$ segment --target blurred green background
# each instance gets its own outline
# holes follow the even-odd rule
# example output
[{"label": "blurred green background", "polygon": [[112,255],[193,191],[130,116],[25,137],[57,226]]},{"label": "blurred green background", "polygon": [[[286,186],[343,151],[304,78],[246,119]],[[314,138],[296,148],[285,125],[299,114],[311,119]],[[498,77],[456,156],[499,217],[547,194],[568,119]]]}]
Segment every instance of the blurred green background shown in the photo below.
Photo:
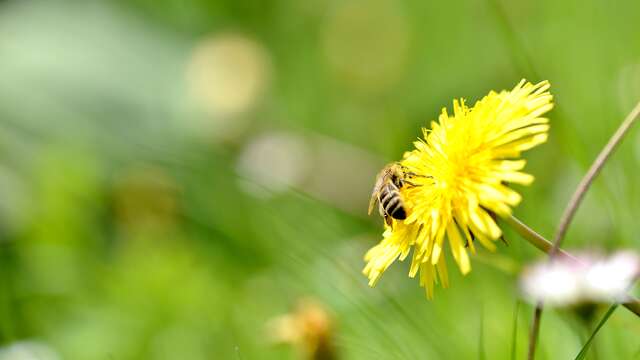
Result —
[{"label": "blurred green background", "polygon": [[[273,344],[267,322],[294,309],[299,299],[311,298],[325,307],[334,325],[331,335],[340,359],[504,359],[525,357],[531,305],[517,305],[517,273],[524,264],[543,256],[508,230],[497,254],[481,250],[473,259],[473,273],[463,278],[449,260],[452,288],[437,290],[434,301],[427,301],[416,280],[407,278],[408,264],[395,263],[374,290],[361,273],[364,251],[380,240],[382,220],[365,214],[374,175],[384,163],[399,158],[430,121],[457,96],[473,102],[491,90],[510,89],[524,76],[533,82],[550,79],[557,106],[552,113],[551,141],[526,154],[528,169],[538,180],[529,188],[518,187],[524,198],[515,215],[549,238],[565,204],[583,172],[640,95],[640,1],[404,1],[188,0],[48,1],[0,0],[0,359],[299,359],[295,346]],[[633,130],[593,187],[568,234],[566,248],[639,248],[637,216],[640,212],[640,135]],[[575,357],[586,334],[570,311],[545,311],[538,359],[562,359]],[[601,359],[640,358],[640,321],[621,308],[598,336],[596,347]]]}]

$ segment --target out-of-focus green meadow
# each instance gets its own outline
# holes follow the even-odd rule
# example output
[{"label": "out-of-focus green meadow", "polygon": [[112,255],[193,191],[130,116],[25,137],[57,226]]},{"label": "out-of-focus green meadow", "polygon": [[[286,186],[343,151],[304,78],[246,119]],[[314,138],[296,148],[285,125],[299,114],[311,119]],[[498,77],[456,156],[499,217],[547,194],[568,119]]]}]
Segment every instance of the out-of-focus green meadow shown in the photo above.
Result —
[{"label": "out-of-focus green meadow", "polygon": [[[463,278],[449,260],[452,287],[436,290],[435,299],[428,302],[417,280],[407,278],[408,263],[395,263],[373,290],[361,272],[364,252],[380,240],[382,219],[365,215],[374,176],[384,163],[400,158],[428,123],[457,96],[472,103],[490,90],[511,89],[523,76],[533,82],[549,79],[557,106],[551,113],[550,141],[526,154],[528,172],[537,176],[533,186],[516,188],[525,198],[514,214],[549,238],[572,191],[596,154],[640,96],[640,1],[385,1],[216,1],[194,0],[46,1],[0,0],[0,359],[294,359],[300,355],[292,345],[273,345],[273,319],[294,309],[300,299],[311,299],[324,305],[334,323],[332,334],[340,359],[505,359],[525,357],[532,306],[518,302],[517,275],[523,265],[543,255],[509,231],[495,254],[482,249],[472,259],[473,272]],[[640,133],[632,130],[587,197],[565,241],[566,248],[639,249],[640,179]],[[569,311],[544,312],[538,359],[573,359],[588,334]],[[640,321],[620,308],[599,334],[595,344],[600,359],[629,359],[640,356]]]}]

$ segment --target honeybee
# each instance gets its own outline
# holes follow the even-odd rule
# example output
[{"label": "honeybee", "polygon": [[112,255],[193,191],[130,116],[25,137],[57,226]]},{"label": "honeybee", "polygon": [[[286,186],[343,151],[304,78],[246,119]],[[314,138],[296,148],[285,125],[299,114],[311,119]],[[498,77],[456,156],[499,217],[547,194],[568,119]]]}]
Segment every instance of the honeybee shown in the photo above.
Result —
[{"label": "honeybee", "polygon": [[392,219],[403,220],[407,218],[407,212],[404,202],[400,193],[400,190],[404,185],[417,186],[407,179],[417,175],[408,171],[407,168],[396,162],[394,162],[384,167],[382,171],[378,174],[371,196],[368,212],[370,215],[377,202],[379,206],[379,213],[390,227],[392,223]]}]

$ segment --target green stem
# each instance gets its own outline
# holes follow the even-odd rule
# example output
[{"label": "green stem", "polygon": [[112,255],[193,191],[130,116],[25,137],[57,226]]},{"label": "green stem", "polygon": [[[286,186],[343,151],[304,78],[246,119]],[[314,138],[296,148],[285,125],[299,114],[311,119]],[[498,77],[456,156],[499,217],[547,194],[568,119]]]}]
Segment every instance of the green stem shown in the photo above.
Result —
[{"label": "green stem", "polygon": [[618,306],[618,304],[613,304],[605,314],[601,320],[591,334],[579,353],[575,359],[577,360],[581,360],[585,358],[588,351],[595,337],[604,324],[608,321],[609,317],[611,316]]},{"label": "green stem", "polygon": [[[546,253],[549,253],[553,247],[553,244],[541,235],[536,232],[518,219],[512,215],[505,218],[500,218],[505,222],[523,238],[535,247],[540,250]],[[572,255],[563,250],[559,249],[558,256],[575,261],[579,262],[579,260]]]},{"label": "green stem", "polygon": [[516,300],[514,315],[512,334],[511,343],[512,341],[511,348],[511,355],[510,360],[516,360],[517,346],[518,325],[518,321],[519,311],[520,301]]}]

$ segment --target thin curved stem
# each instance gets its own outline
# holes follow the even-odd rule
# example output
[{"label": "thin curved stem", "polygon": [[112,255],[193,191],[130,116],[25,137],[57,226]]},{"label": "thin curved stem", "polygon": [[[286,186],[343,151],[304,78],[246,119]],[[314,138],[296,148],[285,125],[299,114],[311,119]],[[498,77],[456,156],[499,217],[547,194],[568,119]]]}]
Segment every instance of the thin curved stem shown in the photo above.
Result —
[{"label": "thin curved stem", "polygon": [[553,247],[549,255],[553,256],[559,248],[571,222],[577,210],[587,191],[592,183],[614,151],[621,142],[626,134],[638,118],[640,114],[640,100],[622,123],[599,154],[592,164],[587,173],[582,179],[572,196],[563,213],[558,227],[553,240]]}]

